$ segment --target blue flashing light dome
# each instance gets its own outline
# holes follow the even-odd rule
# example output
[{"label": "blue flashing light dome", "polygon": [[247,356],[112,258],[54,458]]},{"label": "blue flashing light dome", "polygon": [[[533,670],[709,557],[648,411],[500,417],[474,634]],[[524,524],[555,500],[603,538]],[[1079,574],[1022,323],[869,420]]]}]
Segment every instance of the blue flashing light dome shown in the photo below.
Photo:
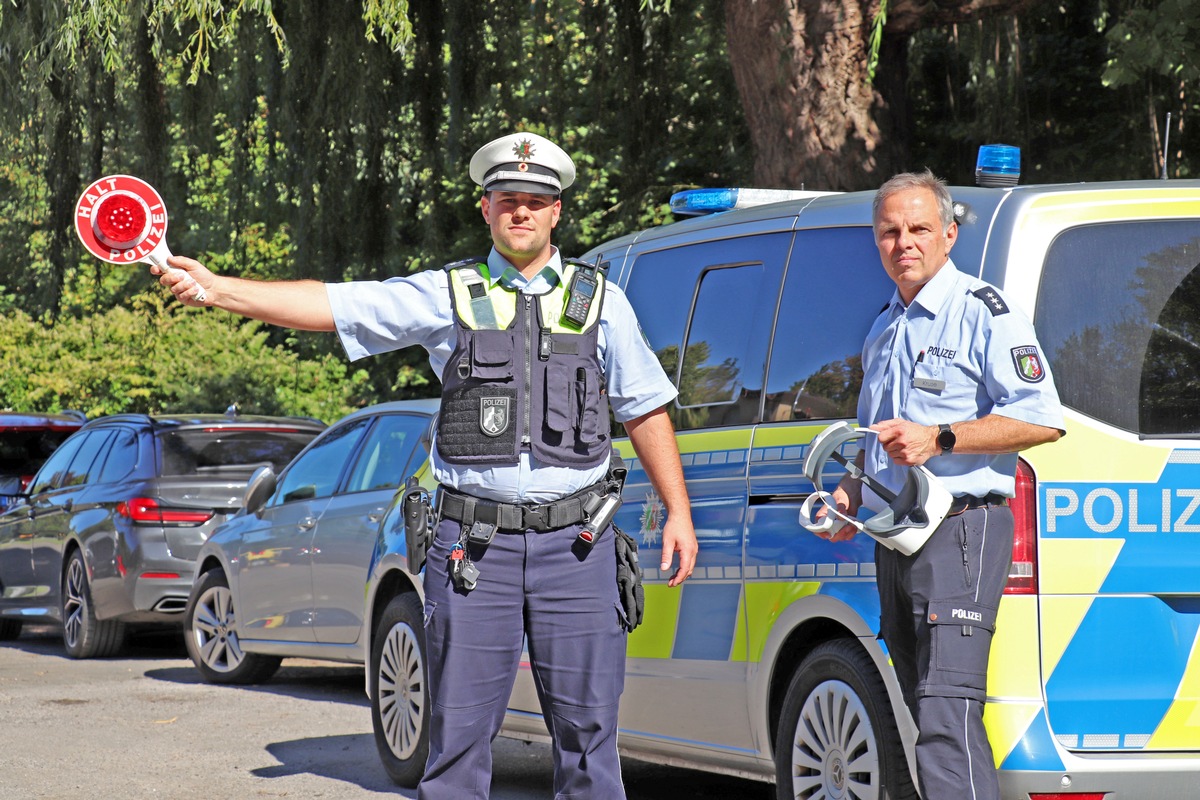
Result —
[{"label": "blue flashing light dome", "polygon": [[976,169],[976,184],[985,187],[1008,187],[1017,185],[1020,174],[1020,148],[1003,144],[986,144],[979,147]]}]

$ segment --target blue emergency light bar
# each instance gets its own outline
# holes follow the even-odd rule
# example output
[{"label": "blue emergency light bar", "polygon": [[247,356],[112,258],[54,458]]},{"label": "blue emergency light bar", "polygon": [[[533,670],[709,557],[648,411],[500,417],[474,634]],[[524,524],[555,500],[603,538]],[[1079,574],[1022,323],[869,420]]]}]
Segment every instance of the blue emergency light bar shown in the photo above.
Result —
[{"label": "blue emergency light bar", "polygon": [[1007,187],[1016,185],[1020,175],[1020,151],[1018,147],[1002,144],[986,144],[979,147],[976,169],[976,184],[985,187]]},{"label": "blue emergency light bar", "polygon": [[672,213],[678,216],[696,216],[790,200],[810,198],[831,193],[796,190],[786,190],[735,188],[711,188],[679,191],[671,196],[670,205]]}]

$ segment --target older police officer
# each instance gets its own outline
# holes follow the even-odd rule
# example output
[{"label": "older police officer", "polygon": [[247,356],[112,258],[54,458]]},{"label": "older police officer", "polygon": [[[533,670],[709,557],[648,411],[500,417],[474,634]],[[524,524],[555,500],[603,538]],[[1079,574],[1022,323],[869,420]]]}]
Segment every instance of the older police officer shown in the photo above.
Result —
[{"label": "older police officer", "polygon": [[[864,380],[858,407],[859,424],[871,426],[857,465],[892,492],[899,492],[911,467],[924,464],[955,497],[951,512],[920,550],[908,557],[877,543],[876,557],[882,633],[919,732],[916,753],[921,795],[926,800],[994,800],[1000,796],[993,758],[982,721],[988,659],[997,611],[1010,566],[1015,521],[1006,500],[1014,495],[1017,452],[1062,436],[1063,416],[1054,384],[1029,320],[1007,304],[994,287],[958,271],[949,256],[958,234],[950,194],[942,182],[927,172],[898,174],[879,189],[874,202],[874,230],[883,266],[898,288],[868,334],[863,353]],[[839,508],[853,515],[862,506],[880,512],[888,503],[848,473],[833,494]],[[855,529],[848,525],[829,534],[834,542],[854,536]]]},{"label": "older police officer", "polygon": [[492,141],[474,154],[469,174],[482,188],[481,210],[494,244],[488,257],[385,282],[259,282],[214,275],[194,260],[176,257],[160,280],[188,305],[214,306],[279,325],[306,330],[336,331],[351,359],[416,344],[425,348],[443,384],[442,407],[431,464],[438,480],[441,520],[428,555],[425,580],[431,706],[430,757],[417,795],[424,800],[487,797],[491,778],[490,744],[501,724],[526,638],[533,674],[553,743],[555,798],[624,798],[616,745],[618,699],[623,688],[626,621],[618,596],[614,534],[607,528],[590,545],[579,536],[589,503],[603,492],[613,450],[608,433],[608,408],[625,427],[642,464],[668,510],[660,566],[666,572],[678,553],[678,566],[668,583],[676,587],[691,574],[698,550],[672,427],[663,407],[677,394],[642,338],[634,313],[622,292],[589,266],[563,261],[550,239],[562,213],[560,195],[575,179],[575,166],[562,148],[535,134],[517,133]]}]

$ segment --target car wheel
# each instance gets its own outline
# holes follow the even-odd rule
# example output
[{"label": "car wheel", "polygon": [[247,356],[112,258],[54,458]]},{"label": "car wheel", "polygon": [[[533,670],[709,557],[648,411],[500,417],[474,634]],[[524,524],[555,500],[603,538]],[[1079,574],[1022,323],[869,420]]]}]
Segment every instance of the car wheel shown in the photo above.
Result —
[{"label": "car wheel", "polygon": [[2,619],[0,622],[0,641],[10,641],[19,638],[22,628],[23,623],[19,620]]},{"label": "car wheel", "polygon": [[225,574],[218,568],[204,573],[194,583],[185,612],[184,627],[186,648],[192,661],[204,681],[215,684],[237,684],[244,685],[264,682],[274,675],[281,663],[281,658],[245,652],[241,647],[237,632],[237,623],[235,602]]},{"label": "car wheel", "polygon": [[405,788],[414,788],[423,774],[429,748],[429,702],[422,606],[417,594],[410,592],[393,598],[384,611],[375,630],[370,668],[371,708],[375,739],[383,765],[394,783]]},{"label": "car wheel", "polygon": [[793,677],[784,700],[775,747],[777,797],[782,800],[816,797],[843,798],[847,800],[893,800],[917,798],[884,684],[869,655],[852,640],[833,640],[820,645],[803,661]]},{"label": "car wheel", "polygon": [[113,619],[102,620],[97,618],[91,595],[86,566],[81,551],[75,550],[70,554],[64,573],[61,591],[63,634],[65,648],[68,656],[76,659],[99,658],[116,655],[123,646],[125,637],[125,624],[119,620]]}]

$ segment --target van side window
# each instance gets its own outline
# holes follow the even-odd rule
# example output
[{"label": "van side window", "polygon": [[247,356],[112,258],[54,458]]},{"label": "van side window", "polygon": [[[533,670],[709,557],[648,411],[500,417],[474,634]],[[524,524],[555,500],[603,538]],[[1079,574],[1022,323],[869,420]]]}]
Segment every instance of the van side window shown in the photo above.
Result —
[{"label": "van side window", "polygon": [[862,379],[861,350],[870,327],[896,288],[883,269],[870,227],[848,227],[799,231],[787,272],[773,341],[766,393],[764,422],[815,419],[855,418]]},{"label": "van side window", "polygon": [[1200,224],[1195,220],[1161,220],[1103,224],[1068,229],[1051,242],[1043,269],[1035,312],[1035,325],[1064,404],[1120,428],[1147,436],[1200,434]]},{"label": "van side window", "polygon": [[667,373],[681,393],[669,411],[677,430],[750,424],[757,422],[762,393],[767,346],[778,293],[779,284],[792,234],[780,233],[699,243],[641,255],[634,264],[626,293],[638,316],[639,324]]}]

